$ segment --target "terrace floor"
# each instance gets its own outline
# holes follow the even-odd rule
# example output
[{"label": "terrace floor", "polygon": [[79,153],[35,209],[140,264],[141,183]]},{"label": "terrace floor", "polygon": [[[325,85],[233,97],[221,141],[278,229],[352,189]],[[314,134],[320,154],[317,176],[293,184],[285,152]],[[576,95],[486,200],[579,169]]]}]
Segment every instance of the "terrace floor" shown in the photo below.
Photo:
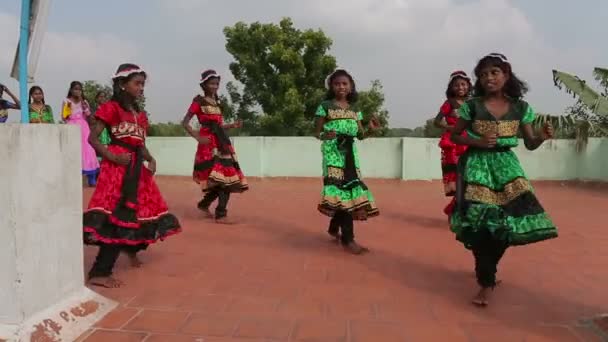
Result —
[{"label": "terrace floor", "polygon": [[[510,249],[501,263],[499,273],[502,284],[495,290],[489,308],[475,308],[470,302],[477,289],[473,269],[473,256],[454,239],[442,210],[446,202],[440,182],[371,180],[367,182],[382,213],[379,217],[355,226],[357,240],[371,249],[371,253],[360,256],[349,255],[329,240],[325,231],[329,220],[315,211],[321,182],[317,179],[287,179],[251,180],[251,191],[231,197],[230,214],[239,224],[232,226],[219,225],[203,218],[194,205],[201,198],[197,186],[187,177],[158,177],[158,182],[172,212],[180,218],[185,231],[147,249],[141,256],[146,265],[140,269],[130,268],[125,256],[120,258],[115,275],[127,284],[121,289],[93,289],[120,303],[119,307],[81,337],[80,341],[212,342],[227,341],[385,342],[400,341],[602,341],[599,332],[586,321],[608,310],[608,298],[606,294],[608,255],[608,187],[598,184],[535,182],[537,195],[560,229],[560,237],[551,241]],[[85,269],[90,268],[96,249],[86,248]],[[85,205],[92,191],[88,188],[85,192]]]}]

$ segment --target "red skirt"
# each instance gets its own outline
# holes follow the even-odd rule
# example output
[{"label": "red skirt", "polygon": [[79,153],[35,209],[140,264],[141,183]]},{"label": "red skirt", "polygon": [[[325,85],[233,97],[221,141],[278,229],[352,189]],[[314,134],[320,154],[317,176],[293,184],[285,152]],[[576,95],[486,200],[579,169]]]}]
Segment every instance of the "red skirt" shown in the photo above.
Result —
[{"label": "red skirt", "polygon": [[[176,217],[168,212],[167,204],[162,197],[151,172],[146,167],[141,167],[136,186],[136,200],[124,204],[124,194],[123,183],[126,178],[127,166],[118,165],[107,160],[102,160],[97,186],[91,198],[87,209],[84,213],[84,238],[86,244],[97,244],[101,243],[110,244],[140,245],[153,243],[181,231],[180,223]],[[134,216],[131,220],[124,220],[116,212],[126,207],[131,210]],[[109,150],[113,153],[125,153],[129,151],[120,146],[110,145]],[[136,154],[132,152],[132,160],[136,159]],[[133,163],[128,167],[133,168]]]},{"label": "red skirt", "polygon": [[221,149],[218,143],[218,138],[208,130],[203,128],[199,134],[210,139],[210,144],[199,144],[196,153],[193,174],[193,178],[197,184],[199,184],[205,193],[214,189],[226,189],[230,192],[242,192],[248,190],[248,184],[238,162],[234,147],[230,144],[225,144]]},{"label": "red skirt", "polygon": [[454,144],[451,139],[451,132],[447,132],[442,135],[438,146],[441,148],[441,161],[444,189],[445,196],[454,196],[456,191],[457,167],[459,157],[466,151],[467,146]]}]

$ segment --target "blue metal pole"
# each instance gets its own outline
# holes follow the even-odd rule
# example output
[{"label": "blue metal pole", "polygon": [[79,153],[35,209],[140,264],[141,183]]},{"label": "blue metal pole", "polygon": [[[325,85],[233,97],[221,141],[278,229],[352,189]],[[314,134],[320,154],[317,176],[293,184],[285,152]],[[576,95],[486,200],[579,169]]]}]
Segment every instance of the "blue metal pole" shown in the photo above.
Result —
[{"label": "blue metal pole", "polygon": [[20,35],[19,48],[19,75],[20,91],[21,113],[21,123],[29,123],[28,88],[28,55],[29,33],[31,6],[31,0],[22,0]]}]

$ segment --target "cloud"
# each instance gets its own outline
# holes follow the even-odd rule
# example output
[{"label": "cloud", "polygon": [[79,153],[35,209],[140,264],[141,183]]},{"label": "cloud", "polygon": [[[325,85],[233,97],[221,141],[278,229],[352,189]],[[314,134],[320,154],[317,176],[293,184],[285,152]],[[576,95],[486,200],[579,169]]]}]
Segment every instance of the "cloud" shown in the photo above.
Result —
[{"label": "cloud", "polygon": [[[453,69],[463,69],[470,73],[479,57],[491,52],[503,52],[510,58],[517,73],[531,84],[532,91],[529,100],[544,111],[560,112],[570,100],[554,89],[551,80],[551,70],[554,66],[570,63],[572,52],[558,51],[550,45],[522,10],[510,0],[312,0],[305,1],[261,0],[254,3],[234,0],[214,3],[212,13],[207,10],[210,6],[208,1],[182,0],[156,0],[166,12],[167,17],[180,17],[172,30],[184,39],[196,39],[209,42],[199,53],[217,65],[227,65],[231,59],[223,50],[221,28],[238,20],[249,22],[276,20],[282,16],[291,16],[298,27],[322,28],[334,41],[332,52],[337,57],[340,64],[351,68],[364,89],[372,79],[380,79],[384,85],[387,106],[391,114],[391,123],[396,126],[419,124],[435,112],[442,101],[447,76]],[[206,27],[205,33],[195,29],[202,26]],[[592,53],[580,50],[576,53]]]},{"label": "cloud", "polygon": [[[60,32],[49,30],[45,34],[40,56],[38,71],[36,77],[36,83],[41,85],[45,91],[47,102],[53,106],[58,106],[63,99],[71,80],[96,80],[107,83],[118,64],[137,59],[137,46],[132,42],[122,39],[115,35],[101,32],[92,36],[77,32]],[[8,77],[13,62],[15,50],[17,46],[19,21],[17,17],[8,13],[0,12],[0,38],[0,46],[4,47],[5,53],[0,54],[0,74]],[[1,80],[17,92],[18,84],[13,80]],[[18,115],[12,115],[14,121]],[[55,112],[59,111],[55,107]]]},{"label": "cloud", "polygon": [[[331,53],[336,56],[340,65],[351,68],[362,90],[374,79],[382,80],[393,126],[416,126],[435,113],[442,100],[447,76],[454,68],[471,72],[478,58],[489,52],[503,52],[510,58],[517,73],[530,83],[532,91],[528,99],[539,111],[559,113],[572,99],[552,87],[551,68],[563,68],[585,76],[591,67],[587,61],[598,55],[592,43],[582,44],[575,49],[560,50],[552,45],[551,40],[541,34],[537,25],[511,0],[259,0],[255,1],[237,0],[214,1],[206,0],[154,0],[142,15],[139,29],[131,30],[112,25],[98,29],[100,33],[58,32],[51,22],[43,47],[38,78],[57,104],[71,79],[95,79],[106,82],[118,64],[127,61],[138,63],[147,69],[151,76],[146,88],[149,108],[155,121],[177,121],[198,89],[198,77],[203,68],[214,68],[223,73],[224,81],[232,79],[227,67],[233,58],[225,51],[223,28],[239,21],[277,22],[281,17],[290,16],[299,28],[320,28],[335,41]],[[0,35],[0,46],[8,47],[9,53],[0,55],[0,73],[8,74],[17,40],[18,18],[0,11],[0,32],[12,34]],[[146,30],[148,26],[162,27],[160,31]],[[84,13],[95,19],[95,10]]]}]

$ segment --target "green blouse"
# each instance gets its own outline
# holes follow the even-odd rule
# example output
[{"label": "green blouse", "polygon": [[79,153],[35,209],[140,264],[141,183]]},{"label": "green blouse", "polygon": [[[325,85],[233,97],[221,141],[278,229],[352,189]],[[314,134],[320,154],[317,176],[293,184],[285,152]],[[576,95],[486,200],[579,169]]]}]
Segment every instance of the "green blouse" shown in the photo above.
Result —
[{"label": "green blouse", "polygon": [[344,109],[340,107],[333,101],[323,101],[316,111],[316,116],[325,118],[324,130],[325,132],[334,131],[338,134],[346,135],[356,137],[359,131],[358,121],[362,120],[363,116],[362,112],[350,108]]},{"label": "green blouse", "polygon": [[35,110],[30,104],[29,109],[29,122],[32,123],[54,123],[54,119],[52,110],[50,106],[48,105],[43,106],[40,110]]},{"label": "green blouse", "polygon": [[490,133],[497,133],[497,146],[508,147],[517,147],[519,140],[517,136],[521,124],[531,124],[534,120],[536,115],[531,106],[526,102],[522,100],[513,100],[507,113],[499,119],[496,119],[487,109],[482,98],[474,98],[465,102],[459,109],[460,118],[468,122],[466,130],[470,138],[479,139],[484,135]]}]

